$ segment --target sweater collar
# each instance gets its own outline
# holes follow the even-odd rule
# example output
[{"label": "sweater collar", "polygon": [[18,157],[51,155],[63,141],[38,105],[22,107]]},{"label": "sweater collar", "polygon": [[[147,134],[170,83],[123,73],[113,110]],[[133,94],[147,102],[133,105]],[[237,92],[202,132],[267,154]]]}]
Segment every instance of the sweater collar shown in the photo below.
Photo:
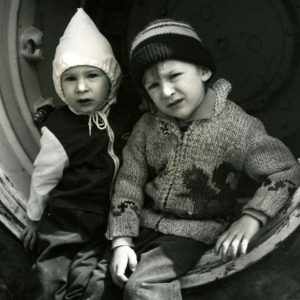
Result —
[{"label": "sweater collar", "polygon": [[221,113],[226,105],[226,100],[231,90],[232,86],[230,82],[225,79],[222,78],[222,79],[217,80],[212,87],[212,89],[215,95],[215,102],[213,118],[214,117],[218,115],[221,114]]}]

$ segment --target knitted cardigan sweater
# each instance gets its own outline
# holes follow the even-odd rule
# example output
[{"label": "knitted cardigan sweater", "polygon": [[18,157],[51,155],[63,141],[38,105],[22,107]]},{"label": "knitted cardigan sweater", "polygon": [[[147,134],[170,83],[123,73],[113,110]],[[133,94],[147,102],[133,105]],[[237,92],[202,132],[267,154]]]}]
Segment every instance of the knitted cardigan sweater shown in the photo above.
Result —
[{"label": "knitted cardigan sweater", "polygon": [[289,198],[300,183],[300,168],[294,157],[282,142],[268,135],[260,121],[246,113],[234,103],[226,99],[228,82],[220,79],[208,93],[215,96],[215,110],[212,118],[193,121],[185,132],[182,133],[174,119],[160,113],[154,114],[145,113],[137,123],[123,151],[123,163],[117,178],[109,218],[107,236],[110,240],[119,237],[137,237],[140,226],[150,228],[163,233],[192,238],[211,245],[228,225],[229,217],[236,209],[236,202],[235,192],[241,172],[246,172],[251,178],[262,183],[253,197],[243,208],[242,213],[259,213],[271,218],[286,205]]}]

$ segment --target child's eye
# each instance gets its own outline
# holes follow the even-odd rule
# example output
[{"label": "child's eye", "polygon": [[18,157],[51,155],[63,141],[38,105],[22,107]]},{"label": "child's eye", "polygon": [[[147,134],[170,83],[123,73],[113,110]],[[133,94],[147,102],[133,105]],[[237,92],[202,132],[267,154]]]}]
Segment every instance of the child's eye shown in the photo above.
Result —
[{"label": "child's eye", "polygon": [[89,76],[87,77],[92,79],[100,76],[100,74],[96,73],[91,73],[88,75]]},{"label": "child's eye", "polygon": [[76,78],[73,76],[65,76],[63,79],[63,81],[74,81]]},{"label": "child's eye", "polygon": [[153,83],[149,85],[145,88],[148,90],[150,90],[154,89],[160,85],[157,83]]},{"label": "child's eye", "polygon": [[173,73],[169,75],[170,80],[171,79],[174,79],[181,75],[183,73],[179,72],[176,72],[178,73]]}]

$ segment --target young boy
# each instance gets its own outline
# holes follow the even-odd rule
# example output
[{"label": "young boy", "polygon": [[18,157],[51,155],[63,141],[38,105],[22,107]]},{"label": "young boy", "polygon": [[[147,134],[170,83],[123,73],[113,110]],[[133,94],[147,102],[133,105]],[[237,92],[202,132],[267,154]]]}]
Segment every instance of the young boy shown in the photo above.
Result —
[{"label": "young boy", "polygon": [[[268,136],[261,122],[248,114],[226,98],[231,86],[226,80],[218,80],[210,89],[206,85],[215,68],[214,61],[193,28],[185,23],[163,18],[152,23],[137,35],[132,44],[130,55],[131,69],[135,84],[156,106],[157,114],[145,113],[136,125],[123,152],[123,164],[117,177],[109,218],[107,237],[112,240],[113,255],[110,270],[113,281],[124,289],[125,299],[181,299],[180,285],[177,279],[193,267],[207,248],[216,243],[216,250],[221,251],[224,257],[230,254],[245,253],[249,242],[259,229],[283,207],[300,182],[300,169],[292,154],[279,140]],[[262,184],[253,197],[243,208],[240,218],[228,228],[236,209],[235,191],[242,171]],[[103,286],[108,276],[104,261],[93,274],[94,286]],[[99,287],[99,295],[104,294]]]},{"label": "young boy", "polygon": [[67,104],[52,113],[42,129],[41,148],[34,164],[30,196],[27,204],[28,224],[23,235],[25,249],[33,249],[37,237],[39,256],[33,268],[32,284],[27,295],[29,299],[79,299],[98,260],[107,244],[104,234],[106,229],[111,186],[118,169],[119,161],[114,151],[114,131],[111,126],[113,122],[119,128],[116,133],[117,137],[122,134],[122,124],[116,124],[117,120],[114,111],[109,112],[111,105],[116,102],[116,92],[120,82],[121,70],[109,43],[98,30],[93,22],[82,9],[78,9],[68,25],[57,47],[53,64],[53,80],[57,94]]}]

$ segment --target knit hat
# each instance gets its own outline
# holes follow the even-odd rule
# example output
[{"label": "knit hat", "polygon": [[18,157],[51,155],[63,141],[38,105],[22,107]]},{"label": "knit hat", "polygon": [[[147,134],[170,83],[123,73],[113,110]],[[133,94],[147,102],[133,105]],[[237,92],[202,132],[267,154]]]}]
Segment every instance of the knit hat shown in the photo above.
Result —
[{"label": "knit hat", "polygon": [[130,67],[134,82],[139,86],[141,82],[144,72],[155,63],[165,60],[173,59],[195,64],[200,66],[203,65],[209,68],[213,73],[215,70],[215,64],[212,56],[208,49],[205,48],[200,38],[194,29],[187,23],[170,19],[159,19],[149,24],[140,32],[136,36],[131,45],[130,54]]},{"label": "knit hat", "polygon": [[111,46],[107,40],[99,31],[94,23],[84,11],[83,9],[79,8],[69,23],[63,35],[60,39],[59,44],[56,49],[55,57],[53,63],[53,78],[55,89],[60,98],[65,102],[65,97],[62,90],[61,79],[63,72],[72,67],[85,65],[99,68],[106,74],[110,82],[111,88],[107,103],[111,104],[116,102],[116,92],[120,82],[121,74],[120,66],[114,56]]}]

